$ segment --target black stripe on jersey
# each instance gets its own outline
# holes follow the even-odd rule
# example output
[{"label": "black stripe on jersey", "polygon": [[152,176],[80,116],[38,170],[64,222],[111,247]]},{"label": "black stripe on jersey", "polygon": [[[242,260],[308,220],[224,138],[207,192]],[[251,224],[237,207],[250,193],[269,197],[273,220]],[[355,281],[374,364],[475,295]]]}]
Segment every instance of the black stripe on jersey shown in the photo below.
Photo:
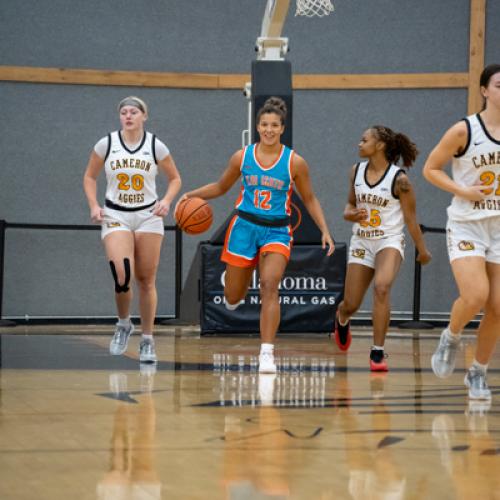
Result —
[{"label": "black stripe on jersey", "polygon": [[396,181],[399,175],[403,173],[404,174],[406,174],[406,171],[403,169],[399,169],[394,176],[391,187],[391,193],[394,198],[399,200],[399,195],[396,195],[395,190]]},{"label": "black stripe on jersey", "polygon": [[388,165],[385,171],[379,180],[374,184],[373,185],[368,182],[367,177],[367,172],[369,164],[369,162],[367,162],[364,173],[364,181],[367,186],[371,188],[373,188],[380,184],[385,178],[391,168],[391,164]]},{"label": "black stripe on jersey", "polygon": [[458,153],[453,156],[456,158],[458,158],[464,155],[467,151],[470,145],[472,132],[471,131],[471,126],[469,121],[468,118],[463,118],[463,121],[465,121],[467,128],[467,142],[462,152]]},{"label": "black stripe on jersey", "polygon": [[106,161],[109,155],[111,148],[111,133],[108,133],[108,143],[106,153],[104,159],[104,161]]},{"label": "black stripe on jersey", "polygon": [[156,135],[153,134],[152,137],[152,152],[154,160],[155,163],[158,164],[156,153]]},{"label": "black stripe on jersey", "polygon": [[291,220],[290,216],[288,216],[272,219],[266,219],[255,214],[250,213],[239,210],[236,210],[237,215],[243,219],[252,223],[266,227],[285,227],[290,225]]},{"label": "black stripe on jersey", "polygon": [[360,162],[356,165],[355,169],[352,183],[353,189],[355,188],[355,184],[359,169],[359,168],[361,164]]},{"label": "black stripe on jersey", "polygon": [[479,122],[486,136],[494,143],[500,145],[500,141],[493,138],[488,131],[479,113],[478,112],[477,117]]},{"label": "black stripe on jersey", "polygon": [[142,139],[138,147],[134,150],[130,150],[125,144],[122,138],[121,131],[118,131],[118,134],[120,142],[124,149],[130,153],[133,154],[140,150],[143,146],[145,142],[146,138],[146,131],[144,131],[144,134]]},{"label": "black stripe on jersey", "polygon": [[143,210],[152,207],[158,201],[156,200],[146,205],[144,205],[133,207],[127,207],[116,204],[111,201],[112,200],[105,199],[105,206],[111,209],[121,211],[129,212],[133,212]]}]

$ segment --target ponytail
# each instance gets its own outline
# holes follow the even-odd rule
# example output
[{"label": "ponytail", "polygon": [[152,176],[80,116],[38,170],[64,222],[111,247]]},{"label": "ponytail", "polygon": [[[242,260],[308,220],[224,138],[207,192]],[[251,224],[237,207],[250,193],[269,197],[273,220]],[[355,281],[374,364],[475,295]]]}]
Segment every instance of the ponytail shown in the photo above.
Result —
[{"label": "ponytail", "polygon": [[371,128],[374,132],[378,140],[382,142],[386,145],[385,150],[385,155],[388,161],[393,164],[397,164],[401,158],[403,162],[403,166],[407,167],[411,167],[414,163],[419,152],[415,144],[404,134],[395,132],[389,128],[381,125],[376,125]]}]

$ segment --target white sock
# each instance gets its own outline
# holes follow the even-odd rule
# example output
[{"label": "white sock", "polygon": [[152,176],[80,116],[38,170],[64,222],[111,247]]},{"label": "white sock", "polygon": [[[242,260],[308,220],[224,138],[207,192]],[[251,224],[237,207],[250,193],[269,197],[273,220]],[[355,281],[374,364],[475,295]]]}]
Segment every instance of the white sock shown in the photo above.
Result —
[{"label": "white sock", "polygon": [[125,318],[119,318],[118,321],[118,325],[124,327],[128,327],[130,324],[131,323],[130,316],[129,316]]},{"label": "white sock", "polygon": [[260,354],[264,354],[265,353],[269,354],[273,354],[274,350],[274,344],[266,343],[262,343],[261,345]]},{"label": "white sock", "polygon": [[142,335],[142,339],[145,340],[152,342],[153,342],[153,334],[151,333],[143,333]]},{"label": "white sock", "polygon": [[338,321],[341,326],[346,326],[349,322],[350,318],[349,318],[343,322],[343,321],[340,320],[340,314],[339,312]]},{"label": "white sock", "polygon": [[239,307],[240,303],[240,302],[235,303],[237,304],[230,304],[226,299],[225,304],[226,309],[230,310],[231,311],[235,310]]},{"label": "white sock", "polygon": [[449,340],[453,341],[457,341],[460,340],[461,336],[461,332],[456,333],[451,331],[449,324],[448,327],[444,330],[443,334],[447,336]]},{"label": "white sock", "polygon": [[488,364],[482,364],[480,363],[474,358],[471,368],[474,369],[479,370],[486,374],[488,366]]},{"label": "white sock", "polygon": [[372,350],[380,350],[384,351],[384,346],[382,346],[372,345],[371,351]]}]

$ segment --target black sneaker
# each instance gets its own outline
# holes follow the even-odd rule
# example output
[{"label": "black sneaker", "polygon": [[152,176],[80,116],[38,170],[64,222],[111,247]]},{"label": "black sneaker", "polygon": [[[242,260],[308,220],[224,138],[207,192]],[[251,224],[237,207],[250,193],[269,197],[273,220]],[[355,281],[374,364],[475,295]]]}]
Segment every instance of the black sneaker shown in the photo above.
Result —
[{"label": "black sneaker", "polygon": [[384,372],[388,371],[388,366],[386,360],[386,355],[384,350],[376,349],[372,349],[370,353],[370,370],[373,372]]},{"label": "black sneaker", "polygon": [[350,321],[348,321],[346,325],[341,325],[339,322],[339,314],[337,310],[335,320],[334,339],[339,349],[343,351],[347,351],[351,345],[352,337],[350,329]]}]

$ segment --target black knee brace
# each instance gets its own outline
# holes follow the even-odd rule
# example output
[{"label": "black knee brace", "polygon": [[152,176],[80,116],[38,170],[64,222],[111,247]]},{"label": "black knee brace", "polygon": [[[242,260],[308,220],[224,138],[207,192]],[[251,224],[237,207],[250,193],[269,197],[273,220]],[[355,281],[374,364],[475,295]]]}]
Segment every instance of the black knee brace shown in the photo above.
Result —
[{"label": "black knee brace", "polygon": [[128,258],[124,258],[125,282],[124,280],[123,286],[119,284],[115,266],[113,261],[108,262],[110,263],[111,270],[115,283],[115,293],[127,292],[129,289],[129,285],[131,276],[130,269],[130,261]]}]

